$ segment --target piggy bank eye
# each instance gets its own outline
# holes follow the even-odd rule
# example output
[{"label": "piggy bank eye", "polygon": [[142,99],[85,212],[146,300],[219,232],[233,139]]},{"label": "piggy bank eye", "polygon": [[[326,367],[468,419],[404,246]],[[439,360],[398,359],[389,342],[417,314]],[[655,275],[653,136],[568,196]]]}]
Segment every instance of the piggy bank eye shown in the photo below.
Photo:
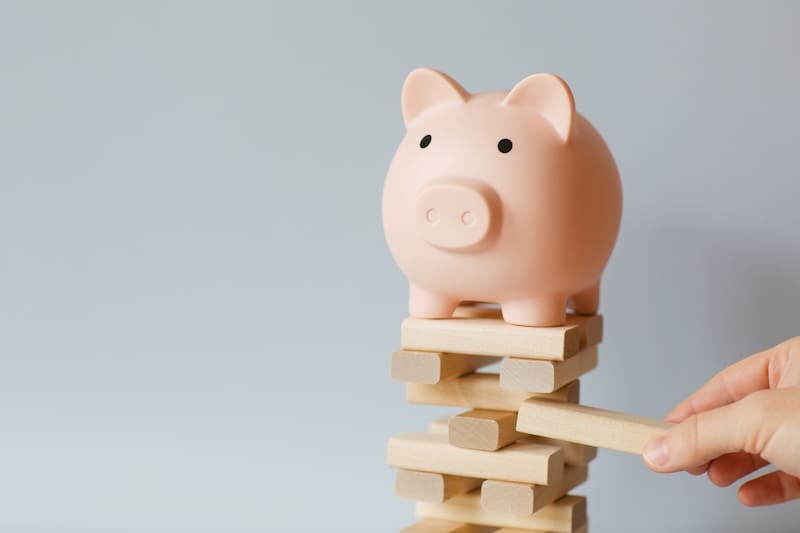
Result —
[{"label": "piggy bank eye", "polygon": [[426,148],[431,142],[432,138],[430,134],[427,134],[421,139],[419,144],[420,148]]},{"label": "piggy bank eye", "polygon": [[506,153],[510,152],[513,146],[512,142],[510,139],[504,138],[499,141],[497,146],[499,151],[502,153]]}]

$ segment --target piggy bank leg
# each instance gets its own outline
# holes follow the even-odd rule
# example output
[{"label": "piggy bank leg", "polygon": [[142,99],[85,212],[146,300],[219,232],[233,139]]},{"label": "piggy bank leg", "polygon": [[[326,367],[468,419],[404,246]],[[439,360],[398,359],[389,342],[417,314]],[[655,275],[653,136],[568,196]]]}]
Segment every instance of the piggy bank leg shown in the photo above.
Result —
[{"label": "piggy bank leg", "polygon": [[600,284],[598,281],[596,284],[589,288],[572,296],[571,301],[575,313],[585,315],[592,315],[597,313],[599,308],[599,300]]},{"label": "piggy bank leg", "polygon": [[423,318],[450,318],[458,305],[460,301],[448,296],[434,293],[411,284],[409,296],[409,313],[412,317]]},{"label": "piggy bank leg", "polygon": [[542,327],[558,326],[564,324],[566,317],[566,296],[556,295],[500,303],[504,320],[512,324],[527,326]]}]

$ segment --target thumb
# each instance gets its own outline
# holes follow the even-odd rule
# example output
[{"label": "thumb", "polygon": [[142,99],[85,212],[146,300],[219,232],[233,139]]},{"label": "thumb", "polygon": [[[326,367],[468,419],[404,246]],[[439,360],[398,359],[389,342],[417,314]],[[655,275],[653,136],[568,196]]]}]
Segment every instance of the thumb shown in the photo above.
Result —
[{"label": "thumb", "polygon": [[756,448],[755,443],[768,441],[771,424],[767,423],[768,414],[761,409],[763,393],[769,391],[758,391],[737,402],[690,416],[647,445],[643,453],[643,457],[648,467],[657,472],[674,472],[696,468],[724,454],[742,451],[759,454],[760,450],[747,448]]}]

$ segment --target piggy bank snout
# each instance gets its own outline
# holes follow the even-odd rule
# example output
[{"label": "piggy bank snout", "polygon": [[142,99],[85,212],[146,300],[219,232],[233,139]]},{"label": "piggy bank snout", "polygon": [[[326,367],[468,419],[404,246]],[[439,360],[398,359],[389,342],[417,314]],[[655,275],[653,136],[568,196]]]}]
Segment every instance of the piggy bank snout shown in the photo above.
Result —
[{"label": "piggy bank snout", "polygon": [[489,236],[498,217],[499,205],[496,193],[484,184],[455,181],[432,184],[424,189],[418,197],[416,208],[416,225],[420,237],[432,245],[443,249],[454,250],[467,248],[480,244]]}]

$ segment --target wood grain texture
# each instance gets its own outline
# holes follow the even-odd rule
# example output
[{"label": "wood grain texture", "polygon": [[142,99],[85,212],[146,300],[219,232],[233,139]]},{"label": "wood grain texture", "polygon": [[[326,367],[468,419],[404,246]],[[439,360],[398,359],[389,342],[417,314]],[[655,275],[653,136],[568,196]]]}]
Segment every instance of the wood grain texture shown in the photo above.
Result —
[{"label": "wood grain texture", "polygon": [[491,533],[493,528],[486,526],[475,525],[449,521],[430,519],[423,519],[416,523],[401,530],[400,533]]},{"label": "wood grain texture", "polygon": [[[507,389],[500,386],[500,376],[496,373],[475,372],[461,377],[431,385],[412,383],[406,385],[406,400],[411,403],[437,405],[505,411],[517,411],[521,402],[530,397],[543,395],[522,391]],[[555,400],[576,403],[580,400],[580,384],[578,380],[567,383],[564,387],[543,396]]]},{"label": "wood grain texture", "polygon": [[492,451],[500,449],[516,441],[524,435],[516,432],[516,413],[507,411],[483,410],[478,409],[465,412],[450,418],[448,430],[449,443],[455,447]]},{"label": "wood grain texture", "polygon": [[400,469],[396,471],[395,482],[395,495],[401,498],[432,503],[441,503],[457,495],[472,491],[481,485],[481,479],[435,473]]},{"label": "wood grain texture", "polygon": [[[580,348],[596,345],[601,343],[603,339],[603,315],[581,315],[569,314],[566,322],[571,325],[576,325],[581,328],[581,333]],[[463,318],[502,319],[502,314],[498,305],[460,305],[453,314],[453,318]],[[515,354],[522,357],[525,355]]]},{"label": "wood grain texture", "polygon": [[435,320],[408,318],[401,323],[401,344],[403,349],[410,350],[437,351],[489,356],[514,356],[553,360],[564,360],[577,353],[581,346],[581,327],[568,321],[565,326],[539,328],[513,325],[496,318],[445,319]]},{"label": "wood grain texture", "polygon": [[428,431],[433,434],[448,435],[449,427],[449,421],[452,416],[443,416],[445,417],[440,417],[430,422],[428,427]]},{"label": "wood grain texture", "polygon": [[601,343],[603,339],[603,331],[604,321],[602,315],[569,315],[568,322],[580,327],[581,335],[581,339],[580,350],[591,346],[595,346]]},{"label": "wood grain texture", "polygon": [[419,517],[454,521],[498,527],[507,527],[546,531],[558,533],[573,533],[586,523],[586,499],[582,496],[568,495],[545,507],[530,516],[524,516],[488,511],[481,507],[479,490],[467,494],[455,497],[443,504],[417,503],[416,510]]},{"label": "wood grain texture", "polygon": [[564,456],[565,464],[577,466],[586,466],[597,457],[598,450],[596,447],[568,441],[539,436],[531,436],[526,437],[532,442],[536,442],[542,444],[547,444],[561,447],[564,451]]},{"label": "wood grain texture", "polygon": [[579,485],[588,479],[588,467],[566,466],[562,479],[551,485],[539,485],[493,480],[487,480],[483,482],[480,493],[482,507],[489,511],[514,514],[523,516],[530,515],[559,499]]},{"label": "wood grain texture", "polygon": [[[537,435],[529,435],[521,432],[522,437],[518,440],[523,440],[527,442],[537,442],[540,444],[549,444],[552,446],[557,446],[564,449],[564,464],[576,466],[586,466],[597,457],[597,448],[564,440],[554,439]],[[451,416],[444,416],[432,421],[428,426],[428,431],[440,435],[448,435]]]},{"label": "wood grain texture", "polygon": [[497,357],[480,356],[454,353],[399,350],[392,353],[391,368],[391,374],[393,379],[400,381],[415,383],[434,384],[466,374],[499,361]]},{"label": "wood grain texture", "polygon": [[[547,444],[560,447],[564,450],[564,461],[566,465],[583,466],[587,466],[597,455],[597,448],[592,446],[556,439],[540,436],[536,436],[525,434],[521,434],[520,440],[543,444]],[[449,435],[449,422],[452,416],[446,416],[435,419],[429,423],[429,432],[434,434],[445,435]]]},{"label": "wood grain texture", "polygon": [[389,466],[400,469],[434,472],[474,478],[504,480],[543,484],[552,484],[562,477],[564,468],[564,452],[560,447],[532,442],[516,443],[495,452],[458,448],[450,445],[447,436],[427,433],[402,433],[391,438],[388,447],[388,460]]},{"label": "wood grain texture", "polygon": [[518,415],[517,430],[521,432],[569,441],[641,455],[647,442],[664,433],[672,425],[663,421],[586,406],[532,398],[523,402]]},{"label": "wood grain texture", "polygon": [[[501,529],[496,529],[491,533],[547,533],[540,530],[523,529],[513,528],[499,528]],[[573,533],[588,533],[588,519],[583,525],[576,528]]]},{"label": "wood grain texture", "polygon": [[513,390],[543,393],[550,393],[562,387],[596,367],[598,362],[598,351],[597,346],[592,346],[564,361],[555,362],[551,361],[527,359],[521,359],[513,357],[506,358],[501,362],[500,377],[500,383],[501,387]]}]

